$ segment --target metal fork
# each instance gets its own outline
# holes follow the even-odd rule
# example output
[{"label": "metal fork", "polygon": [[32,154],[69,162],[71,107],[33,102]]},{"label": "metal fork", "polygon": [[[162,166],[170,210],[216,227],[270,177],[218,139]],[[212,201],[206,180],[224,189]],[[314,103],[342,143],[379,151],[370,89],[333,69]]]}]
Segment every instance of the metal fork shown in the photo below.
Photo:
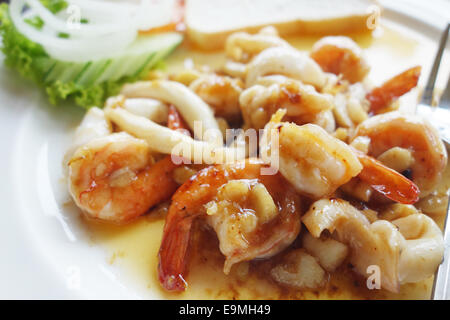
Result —
[{"label": "metal fork", "polygon": [[432,107],[432,101],[434,88],[440,65],[447,41],[449,32],[450,24],[448,24],[441,37],[439,46],[432,69],[421,100],[417,108],[417,114],[418,114],[428,119],[438,130],[442,138],[449,147],[450,144],[450,79],[442,96],[438,107]]},{"label": "metal fork", "polygon": [[[450,78],[444,92],[440,99],[439,106],[435,107],[432,106],[432,100],[434,88],[440,64],[447,42],[449,32],[450,24],[448,24],[441,37],[439,46],[431,72],[422,98],[417,108],[417,114],[426,118],[438,129],[441,137],[445,143],[447,150],[450,150]],[[445,245],[444,258],[436,273],[433,286],[432,299],[437,300],[450,300],[450,208],[448,205],[447,213],[444,225],[444,241]]]}]

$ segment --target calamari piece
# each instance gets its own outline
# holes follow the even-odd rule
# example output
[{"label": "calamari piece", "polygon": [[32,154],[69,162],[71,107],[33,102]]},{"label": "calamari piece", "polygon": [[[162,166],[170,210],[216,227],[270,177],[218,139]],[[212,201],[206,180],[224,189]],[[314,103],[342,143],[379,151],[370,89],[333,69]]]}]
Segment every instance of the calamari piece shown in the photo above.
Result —
[{"label": "calamari piece", "polygon": [[153,81],[143,81],[125,85],[121,92],[125,97],[132,98],[150,98],[157,99],[176,106],[181,115],[191,129],[194,129],[195,123],[201,121],[200,132],[195,132],[195,134],[203,136],[207,130],[219,130],[219,127],[210,106],[186,86],[177,82],[165,80],[155,80]]},{"label": "calamari piece", "polygon": [[392,292],[398,292],[402,283],[416,282],[427,278],[433,274],[441,261],[443,256],[444,243],[442,233],[432,219],[420,213],[416,213],[409,216],[391,221],[380,220],[370,223],[363,213],[358,210],[349,203],[340,199],[322,199],[312,204],[308,212],[302,217],[302,221],[313,237],[318,238],[325,229],[336,235],[338,240],[350,246],[350,253],[349,260],[357,272],[364,276],[368,275],[368,267],[373,266],[380,268],[381,287]]},{"label": "calamari piece", "polygon": [[247,65],[246,64],[233,61],[226,61],[223,67],[222,68],[222,72],[225,74],[234,78],[238,78],[244,80],[246,76],[247,69]]},{"label": "calamari piece", "polygon": [[399,261],[399,279],[400,283],[418,282],[434,274],[437,268],[442,261],[444,252],[444,244],[442,232],[433,220],[429,217],[421,213],[417,213],[409,216],[390,221],[398,227],[400,233],[405,237],[405,243],[402,250]]},{"label": "calamari piece", "polygon": [[148,144],[151,150],[165,154],[188,159],[193,163],[199,164],[203,163],[207,164],[224,163],[239,160],[245,158],[245,148],[238,147],[234,148],[223,146],[222,140],[214,142],[195,140],[181,132],[169,129],[154,122],[144,117],[137,116],[121,108],[109,108],[106,112],[107,117],[121,129],[137,137],[145,140]]},{"label": "calamari piece", "polygon": [[124,108],[132,113],[136,115],[143,116],[149,119],[158,123],[164,123],[167,121],[168,113],[168,106],[164,103],[158,100],[146,98],[132,98],[128,99],[125,99],[124,104]]},{"label": "calamari piece", "polygon": [[106,113],[109,109],[118,108],[122,108],[126,110],[135,115],[144,117],[161,124],[165,124],[168,118],[169,108],[166,104],[161,101],[155,99],[147,98],[127,98],[123,95],[119,95],[108,98],[105,104],[104,110]]},{"label": "calamari piece", "polygon": [[326,271],[330,272],[334,272],[344,261],[348,255],[349,251],[348,246],[334,239],[330,238],[315,238],[310,234],[306,232],[303,236],[302,241],[302,246],[317,259],[320,264]]},{"label": "calamari piece", "polygon": [[326,84],[327,78],[326,74],[321,69],[319,65],[307,55],[291,48],[284,48],[276,47],[266,49],[259,54],[249,63],[246,78],[246,86],[249,87],[255,84],[259,78],[268,75],[275,75],[277,74],[284,75],[303,82],[303,83],[312,85],[318,88],[322,88]]},{"label": "calamari piece", "polygon": [[317,260],[303,249],[297,249],[288,253],[282,260],[282,262],[271,269],[270,274],[275,281],[285,286],[300,289],[317,289],[324,286],[326,283],[326,272],[322,269]]},{"label": "calamari piece", "polygon": [[342,75],[343,79],[347,80],[351,83],[359,82],[363,80],[370,70],[365,58],[361,49],[351,38],[343,36],[328,36],[321,39],[315,43],[310,54],[311,58],[315,60],[321,67],[323,71],[332,73],[336,75]]}]

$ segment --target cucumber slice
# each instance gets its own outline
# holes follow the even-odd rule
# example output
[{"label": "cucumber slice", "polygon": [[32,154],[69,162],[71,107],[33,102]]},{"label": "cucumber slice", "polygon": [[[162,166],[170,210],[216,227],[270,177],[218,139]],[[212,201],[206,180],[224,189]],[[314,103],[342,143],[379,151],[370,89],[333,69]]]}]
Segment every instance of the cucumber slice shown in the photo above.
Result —
[{"label": "cucumber slice", "polygon": [[120,78],[124,75],[126,75],[128,69],[129,70],[132,66],[133,68],[134,63],[133,59],[131,59],[127,57],[119,57],[121,58],[116,58],[112,59],[112,62],[104,72],[94,83],[96,84],[101,83],[105,81],[114,81]]},{"label": "cucumber slice", "polygon": [[89,62],[85,64],[79,73],[75,76],[74,81],[76,83],[78,83],[79,79],[81,79],[82,76],[88,71],[91,66],[92,64],[93,66],[93,62]]},{"label": "cucumber slice", "polygon": [[167,33],[151,35],[142,35],[138,37],[136,41],[125,50],[112,58],[113,62],[108,67],[102,75],[94,82],[95,84],[110,80],[116,80],[126,76],[137,76],[163,58],[180,44],[183,38],[181,34],[173,32],[171,33]]},{"label": "cucumber slice", "polygon": [[137,68],[136,68],[131,75],[132,77],[136,77],[140,75],[142,72],[150,63],[156,55],[156,53],[152,53],[146,56],[142,56],[141,63],[138,65],[137,63]]},{"label": "cucumber slice", "polygon": [[39,73],[44,75],[45,76],[47,75],[51,68],[55,65],[55,61],[53,59],[45,57],[46,58],[38,58],[33,61],[35,67],[39,72]]},{"label": "cucumber slice", "polygon": [[106,59],[91,64],[87,70],[80,76],[76,79],[74,81],[78,84],[82,86],[91,86],[105,71],[111,63],[113,61],[110,59]]},{"label": "cucumber slice", "polygon": [[50,83],[55,81],[68,82],[72,81],[82,73],[91,62],[83,63],[77,63],[57,61],[56,62],[49,71],[44,77],[43,81],[46,83]]},{"label": "cucumber slice", "polygon": [[49,58],[43,59],[37,62],[38,66],[43,70],[44,75],[42,79],[44,83],[51,83],[56,81],[60,81],[64,83],[73,82],[82,87],[87,87],[107,81],[114,81],[127,76],[135,78],[151,68],[160,60],[164,58],[169,54],[181,43],[183,36],[178,33],[172,32],[152,35],[142,35],[126,49],[116,54],[112,58],[80,63],[59,61]]},{"label": "cucumber slice", "polygon": [[61,74],[65,69],[65,63],[58,61],[56,61],[56,62],[51,68],[45,76],[43,80],[44,80],[45,83],[48,83],[56,80]]}]

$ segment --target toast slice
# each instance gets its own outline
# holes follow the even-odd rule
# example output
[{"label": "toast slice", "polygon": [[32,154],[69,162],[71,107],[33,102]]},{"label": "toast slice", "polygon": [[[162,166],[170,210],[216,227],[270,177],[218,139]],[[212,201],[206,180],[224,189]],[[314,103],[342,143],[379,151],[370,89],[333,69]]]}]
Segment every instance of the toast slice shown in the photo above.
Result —
[{"label": "toast slice", "polygon": [[352,32],[362,32],[368,30],[368,19],[375,14],[371,7],[378,3],[374,0],[348,0],[344,1],[334,0],[206,0],[186,0],[185,20],[188,38],[201,49],[222,49],[229,34],[238,31],[245,31],[253,33],[265,26],[271,25],[277,28],[281,36],[296,34],[316,34],[320,35],[341,34]]}]

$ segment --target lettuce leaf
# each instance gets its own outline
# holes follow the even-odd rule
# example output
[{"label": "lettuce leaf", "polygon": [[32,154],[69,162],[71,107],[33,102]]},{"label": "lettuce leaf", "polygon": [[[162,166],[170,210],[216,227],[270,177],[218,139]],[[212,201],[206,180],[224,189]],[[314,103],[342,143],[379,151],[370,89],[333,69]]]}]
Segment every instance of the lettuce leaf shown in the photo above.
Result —
[{"label": "lettuce leaf", "polygon": [[56,81],[46,86],[46,91],[48,95],[50,103],[56,105],[62,101],[70,99],[74,101],[77,105],[85,108],[89,108],[93,106],[103,107],[103,105],[106,99],[111,96],[116,95],[120,92],[121,87],[126,83],[133,82],[139,79],[138,77],[133,78],[129,77],[125,77],[115,81],[107,81],[96,85],[92,85],[88,87],[80,86],[73,82],[66,82]]},{"label": "lettuce leaf", "polygon": [[[148,73],[148,68],[144,68],[139,74],[132,76],[123,76],[117,80],[87,85],[81,85],[73,81],[64,82],[57,80],[49,82],[45,80],[50,65],[59,62],[48,55],[43,47],[27,38],[16,29],[9,15],[9,6],[4,3],[0,5],[0,35],[2,38],[2,45],[1,50],[5,57],[4,61],[5,65],[18,71],[22,76],[35,82],[39,85],[43,86],[48,96],[50,103],[55,104],[59,104],[64,101],[72,101],[79,106],[86,108],[94,106],[102,107],[106,99],[110,96],[118,94],[123,84],[136,81],[142,78]],[[64,0],[41,0],[41,2],[53,12],[64,9],[67,4]]]},{"label": "lettuce leaf", "polygon": [[3,44],[1,50],[5,56],[4,64],[15,69],[23,76],[35,81],[39,81],[42,77],[42,71],[36,66],[35,61],[40,58],[47,57],[48,56],[42,46],[29,40],[19,32],[15,28],[9,16],[9,8],[7,4],[4,3],[0,5],[0,34],[3,39]]}]

